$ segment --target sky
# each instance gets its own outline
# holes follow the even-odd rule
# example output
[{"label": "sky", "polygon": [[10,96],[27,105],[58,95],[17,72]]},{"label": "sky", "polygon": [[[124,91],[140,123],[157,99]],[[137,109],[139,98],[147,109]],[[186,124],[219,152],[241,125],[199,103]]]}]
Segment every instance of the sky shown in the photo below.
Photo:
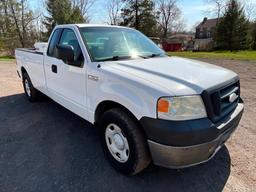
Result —
[{"label": "sky", "polygon": [[[209,14],[208,10],[212,8],[212,5],[206,3],[206,0],[178,0],[177,6],[181,9],[182,13],[182,17],[185,24],[185,29],[188,30],[192,30],[195,25],[196,24],[202,21],[204,17],[209,17],[207,18],[216,17],[215,15]],[[90,17],[90,23],[97,24],[102,24],[107,21],[106,20],[107,16],[107,11],[103,8],[106,7],[106,1],[108,0],[97,0],[91,8],[89,13]],[[43,8],[44,12],[45,12],[44,8],[45,6],[43,2],[45,2],[42,0],[29,0],[30,5],[35,11]],[[256,0],[241,0],[241,2],[249,4],[254,6],[256,12]],[[255,16],[256,18],[256,14],[255,12]]]},{"label": "sky", "polygon": [[[204,19],[205,14],[203,13],[205,9],[206,9],[208,5],[205,2],[205,0],[179,0],[178,3],[178,7],[181,9],[182,13],[182,17],[185,23],[187,31],[188,30],[189,30],[197,23]],[[92,8],[90,16],[91,15],[92,15],[91,20],[92,23],[97,23],[95,24],[102,23],[103,23],[105,18],[106,18],[106,11],[102,10],[102,5],[106,4],[106,0],[99,0],[95,3],[94,8],[95,9],[99,10],[95,12]]]}]

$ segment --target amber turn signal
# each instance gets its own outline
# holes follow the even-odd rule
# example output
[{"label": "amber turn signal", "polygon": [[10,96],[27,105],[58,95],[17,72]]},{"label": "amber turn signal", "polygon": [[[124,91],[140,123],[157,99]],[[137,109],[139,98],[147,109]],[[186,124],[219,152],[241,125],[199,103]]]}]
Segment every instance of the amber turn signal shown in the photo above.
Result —
[{"label": "amber turn signal", "polygon": [[158,112],[164,113],[168,113],[169,111],[169,101],[163,98],[162,98],[158,100],[158,103],[157,108]]}]

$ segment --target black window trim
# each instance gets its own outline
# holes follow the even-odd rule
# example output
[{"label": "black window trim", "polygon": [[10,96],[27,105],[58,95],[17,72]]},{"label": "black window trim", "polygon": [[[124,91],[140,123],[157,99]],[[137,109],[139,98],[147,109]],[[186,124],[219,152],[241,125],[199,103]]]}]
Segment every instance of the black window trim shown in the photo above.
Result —
[{"label": "black window trim", "polygon": [[81,37],[86,49],[86,51],[89,56],[91,62],[95,62],[94,59],[89,50],[89,48],[87,44],[87,42],[82,36],[82,32],[80,27],[76,26],[77,27]]},{"label": "black window trim", "polygon": [[50,44],[53,38],[54,34],[57,30],[60,30],[60,34],[58,38],[57,44],[55,46],[58,44],[62,35],[63,31],[64,28],[56,28],[52,33],[49,43],[48,42],[47,55],[49,57],[56,58],[57,60],[57,58],[51,55],[49,55],[49,52]]}]

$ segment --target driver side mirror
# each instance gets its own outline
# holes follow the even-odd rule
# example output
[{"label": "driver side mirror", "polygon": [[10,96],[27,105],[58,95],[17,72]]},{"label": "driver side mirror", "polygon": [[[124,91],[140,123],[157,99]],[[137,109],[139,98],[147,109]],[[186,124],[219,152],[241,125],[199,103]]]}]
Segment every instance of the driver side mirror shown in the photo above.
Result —
[{"label": "driver side mirror", "polygon": [[57,52],[57,58],[63,60],[63,62],[67,63],[69,64],[74,63],[75,59],[74,61],[74,50],[72,46],[68,45],[62,45],[58,44],[57,46],[56,44]]}]

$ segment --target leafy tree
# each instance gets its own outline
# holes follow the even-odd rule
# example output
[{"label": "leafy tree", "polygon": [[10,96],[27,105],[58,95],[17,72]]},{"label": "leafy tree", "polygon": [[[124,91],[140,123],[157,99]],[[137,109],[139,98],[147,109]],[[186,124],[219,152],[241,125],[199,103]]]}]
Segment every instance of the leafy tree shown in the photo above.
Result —
[{"label": "leafy tree", "polygon": [[232,51],[237,50],[242,50],[248,48],[248,32],[249,24],[248,20],[247,20],[244,12],[243,7],[241,7],[237,0],[230,0],[227,5],[227,7],[223,16],[220,20],[219,24],[218,24],[215,38],[216,44],[218,49],[228,50]]},{"label": "leafy tree", "polygon": [[122,10],[122,20],[121,25],[132,27],[133,27],[138,30],[139,30],[148,36],[152,36],[156,35],[157,21],[157,19],[154,10],[154,2],[151,0],[123,0],[126,2],[126,6]]},{"label": "leafy tree", "polygon": [[54,27],[59,24],[66,24],[79,23],[84,22],[84,19],[82,14],[81,11],[78,6],[73,6],[71,0],[47,0],[47,6],[48,16],[45,16],[44,24],[47,30],[46,34],[45,32],[46,39],[49,37]]},{"label": "leafy tree", "polygon": [[255,21],[252,25],[252,33],[251,31],[252,43],[251,48],[254,50],[256,50],[256,23]]},{"label": "leafy tree", "polygon": [[14,49],[17,47],[27,47],[32,46],[36,39],[35,34],[35,27],[33,26],[33,22],[36,18],[34,14],[27,4],[27,0],[1,0],[0,3],[0,44],[2,48],[12,54],[14,53]]}]

